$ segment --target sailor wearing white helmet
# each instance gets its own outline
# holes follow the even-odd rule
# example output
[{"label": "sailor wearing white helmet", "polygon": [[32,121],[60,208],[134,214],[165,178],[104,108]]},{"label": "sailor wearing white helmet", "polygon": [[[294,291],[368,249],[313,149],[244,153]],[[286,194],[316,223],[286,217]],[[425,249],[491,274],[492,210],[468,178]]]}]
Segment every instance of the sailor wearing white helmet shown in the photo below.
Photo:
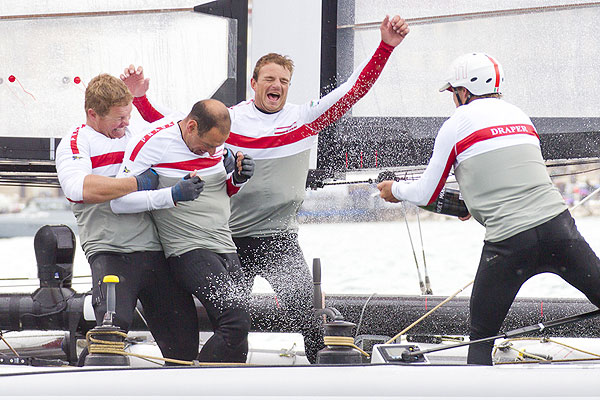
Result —
[{"label": "sailor wearing white helmet", "polygon": [[[452,64],[447,78],[440,91],[451,90],[457,110],[441,127],[435,141],[433,155],[422,177],[415,182],[402,182],[384,181],[378,185],[381,197],[390,202],[408,201],[417,205],[426,205],[434,201],[443,187],[452,167],[470,215],[460,219],[473,217],[486,228],[484,245],[470,300],[470,340],[493,336],[497,334],[520,287],[532,276],[545,272],[555,273],[580,290],[596,305],[600,307],[600,260],[578,231],[561,195],[551,182],[541,153],[539,136],[531,120],[523,111],[501,99],[504,76],[503,66],[493,57],[484,53],[470,53],[457,58]],[[493,342],[470,345],[467,362],[473,364],[492,364],[491,353]]]}]

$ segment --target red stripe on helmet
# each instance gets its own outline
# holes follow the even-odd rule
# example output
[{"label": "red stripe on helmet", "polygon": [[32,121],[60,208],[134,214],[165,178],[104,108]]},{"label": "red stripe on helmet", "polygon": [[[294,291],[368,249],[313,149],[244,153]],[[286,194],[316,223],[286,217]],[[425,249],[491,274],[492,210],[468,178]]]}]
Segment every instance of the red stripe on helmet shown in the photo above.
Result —
[{"label": "red stripe on helmet", "polygon": [[495,88],[494,92],[497,93],[499,93],[500,78],[500,73],[498,63],[491,57],[487,55],[486,56],[492,63],[494,67],[496,77],[495,82]]}]

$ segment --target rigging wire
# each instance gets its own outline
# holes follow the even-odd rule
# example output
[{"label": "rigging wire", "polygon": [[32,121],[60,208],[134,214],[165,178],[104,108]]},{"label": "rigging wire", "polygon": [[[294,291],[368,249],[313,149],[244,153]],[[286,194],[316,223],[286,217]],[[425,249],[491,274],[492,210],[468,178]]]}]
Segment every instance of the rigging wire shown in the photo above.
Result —
[{"label": "rigging wire", "polygon": [[600,191],[600,187],[598,187],[592,192],[588,195],[582,200],[578,203],[570,208],[569,211],[572,211],[578,207],[585,203],[593,196]]},{"label": "rigging wire", "polygon": [[410,228],[408,223],[406,205],[405,207],[405,202],[402,202],[403,214],[406,225],[408,235],[413,255],[417,271],[420,289],[422,295],[426,295],[426,290],[424,282],[421,273],[414,246],[411,233],[410,232]]},{"label": "rigging wire", "polygon": [[357,322],[356,330],[356,334],[354,335],[358,336],[359,334],[363,319],[366,308],[373,296],[377,294],[376,293],[372,293],[365,302],[362,308],[358,323]]},{"label": "rigging wire", "polygon": [[424,269],[424,273],[426,293],[424,294],[430,295],[434,294],[431,288],[431,286],[430,279],[427,268],[426,259],[423,240],[422,231],[419,214],[420,214],[420,210],[421,209],[417,208],[417,219],[419,231],[420,240],[421,244],[422,254]]},{"label": "rigging wire", "polygon": [[107,16],[136,15],[145,14],[168,13],[194,12],[194,8],[191,8],[165,8],[159,9],[137,10],[102,11],[81,12],[59,13],[32,14],[14,15],[0,16],[0,20],[18,20],[27,19],[58,18],[88,17]]},{"label": "rigging wire", "polygon": [[[600,2],[581,2],[583,3],[553,5],[545,6],[508,9],[451,14],[412,18],[406,18],[405,20],[408,24],[413,26],[469,20],[496,17],[522,15],[536,13],[571,10],[585,8],[591,8],[600,6]],[[371,29],[378,28],[382,22],[372,22],[338,25],[336,29]]]}]

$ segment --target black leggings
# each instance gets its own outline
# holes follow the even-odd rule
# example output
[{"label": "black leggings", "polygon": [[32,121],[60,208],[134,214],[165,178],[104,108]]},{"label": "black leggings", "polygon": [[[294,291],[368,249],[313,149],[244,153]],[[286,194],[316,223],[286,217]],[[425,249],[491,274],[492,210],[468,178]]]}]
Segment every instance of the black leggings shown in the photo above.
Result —
[{"label": "black leggings", "polygon": [[113,319],[113,324],[126,331],[130,329],[138,297],[143,307],[143,314],[150,330],[164,357],[190,361],[197,357],[199,344],[197,315],[193,298],[178,287],[169,275],[165,258],[162,251],[150,252],[119,253],[103,252],[92,255],[89,260],[91,268],[93,285],[92,294],[92,302],[97,324],[101,326],[106,309],[106,285],[102,282],[105,275],[115,275],[119,277],[119,282],[116,286],[116,313]]},{"label": "black leggings", "polygon": [[244,363],[247,357],[248,347],[247,335],[250,329],[250,317],[248,311],[248,296],[242,285],[242,277],[241,268],[237,254],[217,254],[207,250],[195,249],[178,256],[169,257],[168,261],[170,270],[177,283],[188,293],[197,297],[203,305],[213,328],[214,334],[203,346],[198,359],[203,362],[233,362]]},{"label": "black leggings", "polygon": [[275,236],[265,237],[248,237],[234,238],[242,265],[247,288],[250,293],[257,274],[267,280],[275,292],[286,323],[286,328],[293,332],[301,332],[304,338],[306,356],[311,363],[315,363],[317,352],[324,347],[323,338],[323,330],[319,319],[314,315],[312,278],[300,247],[297,234],[293,233],[288,233]]},{"label": "black leggings", "polygon": [[[539,226],[520,233],[500,242],[485,242],[476,276],[470,301],[470,339],[474,340],[497,335],[518,291],[527,280],[535,275],[546,272],[555,273],[586,295],[593,304],[600,307],[600,260],[577,230],[573,219],[567,210],[552,219]],[[493,341],[469,346],[468,363],[489,365],[493,364],[491,355]]]}]

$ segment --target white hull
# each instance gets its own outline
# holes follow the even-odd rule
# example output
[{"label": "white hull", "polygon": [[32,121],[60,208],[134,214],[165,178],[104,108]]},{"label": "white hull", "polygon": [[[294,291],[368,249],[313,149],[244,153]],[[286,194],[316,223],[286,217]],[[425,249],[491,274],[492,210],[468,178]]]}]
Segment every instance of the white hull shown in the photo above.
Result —
[{"label": "white hull", "polygon": [[[385,363],[375,350],[372,364],[348,365],[308,365],[302,351],[301,338],[298,334],[252,334],[248,366],[230,366],[160,367],[156,364],[130,356],[132,367],[60,367],[0,366],[0,385],[3,396],[40,396],[47,398],[53,396],[79,396],[83,393],[109,397],[126,398],[137,396],[173,397],[178,396],[199,396],[203,398],[236,399],[263,399],[268,398],[311,399],[350,398],[354,399],[413,398],[449,399],[496,398],[600,398],[600,363],[591,361],[583,362],[562,362],[550,364],[510,364],[490,366],[465,366],[466,347],[459,347],[441,352],[428,354],[428,363],[404,364]],[[571,347],[535,340],[528,341],[510,340],[517,350],[508,350],[494,355],[497,361],[514,359],[522,351],[551,356],[553,360],[589,358],[594,356],[581,353],[572,348],[579,348],[593,354],[600,353],[600,340],[564,338],[556,340]],[[55,343],[60,332],[44,333],[45,337],[25,332],[6,334],[6,339],[16,346],[42,346],[46,343]],[[150,341],[129,347],[130,353],[160,356],[158,348]],[[421,350],[439,346],[431,344],[419,344]],[[130,336],[146,335],[146,333],[131,332]],[[209,335],[201,334],[203,340]]]},{"label": "white hull", "polygon": [[598,398],[600,369],[599,365],[538,365],[516,366],[428,366],[380,365],[368,364],[359,366],[260,366],[142,369],[96,368],[58,368],[4,367],[0,372],[0,379],[3,395],[50,396],[80,396],[84,393],[109,397],[130,396],[201,396],[205,398],[242,398],[246,399],[285,398],[295,399],[316,398],[322,399],[333,398],[367,399],[372,398],[433,398],[437,399],[498,398]]}]

